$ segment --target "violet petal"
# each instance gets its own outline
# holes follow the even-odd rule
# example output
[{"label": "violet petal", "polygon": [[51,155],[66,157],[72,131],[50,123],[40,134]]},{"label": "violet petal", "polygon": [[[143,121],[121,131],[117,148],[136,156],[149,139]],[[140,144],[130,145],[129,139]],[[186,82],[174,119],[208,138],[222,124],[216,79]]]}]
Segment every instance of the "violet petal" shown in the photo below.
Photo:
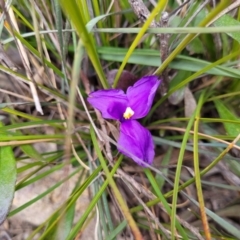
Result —
[{"label": "violet petal", "polygon": [[160,82],[156,76],[145,76],[138,81],[131,87],[129,87],[126,94],[129,102],[129,106],[134,112],[133,119],[136,119],[144,117],[147,115],[152,105],[153,99],[160,83]]},{"label": "violet petal", "polygon": [[118,141],[118,150],[125,155],[133,159],[137,164],[141,166],[146,167],[145,163],[152,164],[154,157],[155,153],[154,152],[154,145],[152,137],[149,131],[141,125],[138,121],[134,120],[129,120],[121,123],[120,130],[120,135]]},{"label": "violet petal", "polygon": [[123,118],[123,113],[125,112],[127,105],[127,98],[125,93],[121,90],[109,89],[111,90],[100,90],[90,93],[88,98],[87,99],[90,104],[95,108],[101,111],[103,118],[111,119],[120,120]]}]

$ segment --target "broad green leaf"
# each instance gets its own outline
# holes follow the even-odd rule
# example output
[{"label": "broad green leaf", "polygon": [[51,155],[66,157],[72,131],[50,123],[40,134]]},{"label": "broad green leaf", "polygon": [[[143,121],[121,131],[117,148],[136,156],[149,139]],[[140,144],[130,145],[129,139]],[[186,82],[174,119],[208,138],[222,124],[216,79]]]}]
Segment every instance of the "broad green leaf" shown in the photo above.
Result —
[{"label": "broad green leaf", "polygon": [[[10,146],[3,146],[5,147],[0,147],[0,224],[4,221],[7,216],[14,196],[16,177],[16,165],[15,160],[12,149]],[[0,140],[1,142],[1,138],[4,134],[5,133],[1,133]],[[0,121],[0,127],[2,127],[2,123]]]},{"label": "broad green leaf", "polygon": [[[239,121],[240,119],[225,105],[224,105],[222,101],[216,100],[215,103],[216,108],[221,119],[226,119],[235,121]],[[240,132],[240,128],[239,124],[232,123],[226,122],[223,121],[223,124],[226,131],[228,135],[235,136],[237,136]]]},{"label": "broad green leaf", "polygon": [[[223,16],[216,21],[215,21],[214,25],[220,27],[224,27],[222,26],[226,27],[239,26],[240,29],[240,22],[233,18],[229,15],[225,15]],[[228,33],[226,32],[227,36],[228,35],[239,43],[240,43],[240,32],[234,32]]]}]

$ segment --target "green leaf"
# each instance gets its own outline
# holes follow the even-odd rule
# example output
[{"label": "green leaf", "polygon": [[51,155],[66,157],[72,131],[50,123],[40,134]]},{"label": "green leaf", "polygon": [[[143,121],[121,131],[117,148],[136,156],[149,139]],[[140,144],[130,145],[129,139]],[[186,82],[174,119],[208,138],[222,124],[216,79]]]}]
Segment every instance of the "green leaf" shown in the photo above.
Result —
[{"label": "green leaf", "polygon": [[[240,28],[240,22],[233,18],[229,15],[225,15],[223,16],[216,21],[215,21],[214,25],[220,27],[226,27],[239,26]],[[239,43],[240,43],[240,32],[234,32],[230,33],[225,33],[228,35]]]},{"label": "green leaf", "polygon": [[[12,149],[10,146],[3,146],[5,147],[0,147],[0,224],[4,221],[9,211],[13,198],[15,189],[16,175],[16,165],[15,160]],[[5,133],[1,133],[0,139],[0,141],[3,134]],[[0,127],[2,127],[2,123],[0,121]]]},{"label": "green leaf", "polygon": [[[216,108],[221,119],[226,119],[234,121],[238,121],[240,120],[227,106],[226,107],[222,101],[216,100],[215,103]],[[240,128],[239,124],[231,123],[223,121],[223,124],[226,131],[228,135],[234,136],[236,137],[240,132]]]}]

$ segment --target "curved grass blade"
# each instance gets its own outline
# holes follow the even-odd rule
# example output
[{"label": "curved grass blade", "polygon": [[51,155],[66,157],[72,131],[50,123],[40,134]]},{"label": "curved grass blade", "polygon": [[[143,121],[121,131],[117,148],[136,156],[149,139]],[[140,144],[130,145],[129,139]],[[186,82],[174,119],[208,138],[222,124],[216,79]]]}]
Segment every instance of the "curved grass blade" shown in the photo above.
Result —
[{"label": "curved grass blade", "polygon": [[204,94],[206,92],[203,92],[200,98],[196,111],[194,126],[194,170],[196,178],[197,197],[198,197],[200,211],[203,227],[206,239],[207,240],[211,240],[211,234],[206,214],[205,207],[203,192],[202,187],[200,172],[199,154],[198,147],[198,138],[199,124],[200,112],[203,104]]},{"label": "curved grass blade", "polygon": [[171,231],[173,232],[175,231],[176,221],[175,215],[176,215],[177,204],[178,196],[178,192],[180,191],[179,186],[181,171],[183,163],[184,156],[188,139],[189,137],[190,131],[194,122],[194,120],[195,114],[193,114],[189,121],[183,138],[181,147],[177,163],[178,163],[177,166],[174,184],[173,195],[172,205],[171,218],[172,219],[171,224]]}]

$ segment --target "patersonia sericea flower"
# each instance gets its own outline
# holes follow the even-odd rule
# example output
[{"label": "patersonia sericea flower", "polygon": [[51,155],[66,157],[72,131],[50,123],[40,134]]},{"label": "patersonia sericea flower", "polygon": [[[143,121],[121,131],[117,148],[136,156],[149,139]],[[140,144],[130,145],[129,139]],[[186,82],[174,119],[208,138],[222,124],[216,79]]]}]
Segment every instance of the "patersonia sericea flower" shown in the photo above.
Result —
[{"label": "patersonia sericea flower", "polygon": [[145,163],[152,164],[154,157],[154,145],[152,137],[149,131],[145,128],[136,120],[145,117],[148,113],[152,105],[153,99],[160,82],[156,76],[145,76],[139,80],[132,86],[127,89],[126,93],[119,89],[100,90],[90,93],[90,94],[87,100],[91,105],[102,113],[103,118],[118,120],[120,123],[120,133],[117,147],[120,152],[134,160],[138,164],[142,166],[146,166]]}]

